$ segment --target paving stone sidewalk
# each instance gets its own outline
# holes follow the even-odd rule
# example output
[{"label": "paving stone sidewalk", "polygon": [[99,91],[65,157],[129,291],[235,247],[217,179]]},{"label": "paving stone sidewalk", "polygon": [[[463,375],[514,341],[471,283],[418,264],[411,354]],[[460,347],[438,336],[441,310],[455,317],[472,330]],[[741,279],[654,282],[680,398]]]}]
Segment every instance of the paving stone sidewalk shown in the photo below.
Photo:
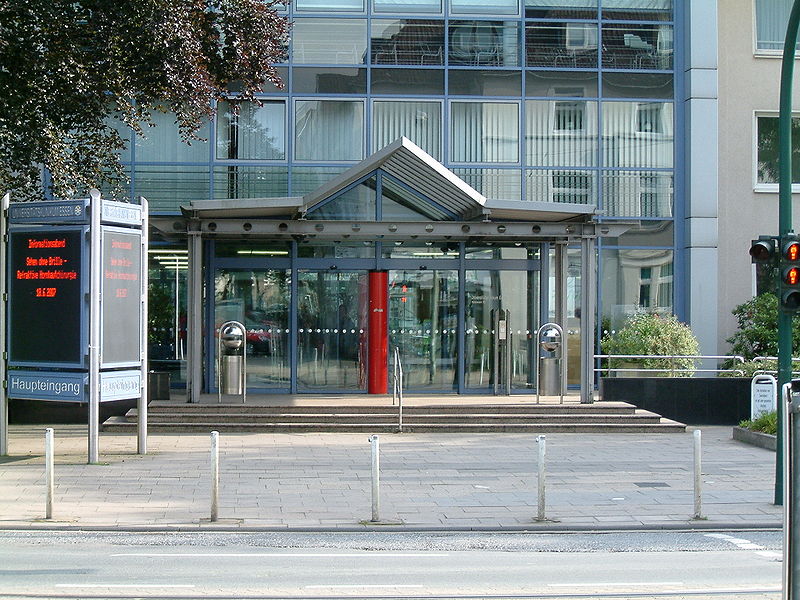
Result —
[{"label": "paving stone sidewalk", "polygon": [[[731,427],[703,427],[702,521],[693,520],[693,434],[547,434],[546,439],[546,522],[537,522],[537,436],[516,434],[381,434],[381,528],[432,529],[590,529],[652,527],[780,527],[782,508],[772,504],[775,453],[731,440]],[[371,511],[370,447],[367,434],[228,434],[220,436],[220,520],[210,524],[210,436],[206,434],[150,434],[147,456],[137,455],[135,435],[103,433],[100,439],[101,465],[86,465],[86,427],[63,424],[55,427],[55,495],[53,520],[45,520],[44,426],[11,426],[9,457],[0,457],[0,527],[223,528],[297,529],[309,528],[356,529],[370,527]]]}]

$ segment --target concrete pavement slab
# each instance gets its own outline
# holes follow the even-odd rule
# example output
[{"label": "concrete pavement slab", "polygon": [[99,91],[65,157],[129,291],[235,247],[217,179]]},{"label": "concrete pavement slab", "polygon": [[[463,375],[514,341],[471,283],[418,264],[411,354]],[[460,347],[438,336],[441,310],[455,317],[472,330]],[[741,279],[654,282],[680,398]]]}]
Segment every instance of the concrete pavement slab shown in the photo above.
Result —
[{"label": "concrete pavement slab", "polygon": [[[210,524],[210,438],[204,434],[150,434],[148,455],[136,455],[136,436],[103,432],[100,441],[101,465],[86,465],[86,427],[56,425],[54,526],[141,528],[207,527],[250,528],[360,528],[371,518],[370,445],[365,434],[280,434],[242,433],[220,435],[220,524]],[[562,528],[596,528],[669,526],[690,527],[728,524],[781,526],[782,508],[772,504],[775,453],[731,440],[731,427],[703,427],[703,521],[693,521],[693,441],[691,433],[661,434],[547,434],[547,498],[546,517]],[[463,529],[540,529],[554,524],[537,523],[537,436],[520,434],[381,434],[381,520],[403,523],[387,527]],[[9,456],[0,458],[0,528],[45,526],[44,426],[11,426]]]}]

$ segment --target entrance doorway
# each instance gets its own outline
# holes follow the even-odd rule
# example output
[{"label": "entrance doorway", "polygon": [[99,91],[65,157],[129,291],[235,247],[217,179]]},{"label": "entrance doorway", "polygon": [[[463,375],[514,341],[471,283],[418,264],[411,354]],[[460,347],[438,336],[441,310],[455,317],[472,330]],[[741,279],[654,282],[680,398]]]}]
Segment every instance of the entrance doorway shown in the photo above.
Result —
[{"label": "entrance doorway", "polygon": [[[464,243],[420,248],[384,244],[362,245],[323,257],[306,257],[307,250],[295,243],[255,250],[232,244],[218,247],[209,285],[213,288],[214,305],[207,315],[214,325],[206,342],[209,352],[207,390],[216,390],[216,330],[221,322],[234,319],[243,322],[247,330],[247,386],[250,393],[383,393],[390,390],[393,359],[396,350],[403,364],[405,389],[413,393],[511,393],[535,390],[535,332],[546,306],[540,285],[540,250],[538,244],[473,246]],[[497,322],[499,313],[503,315],[505,338]],[[380,321],[373,312],[385,315]]]},{"label": "entrance doorway", "polygon": [[458,388],[457,348],[459,279],[457,270],[390,270],[389,275],[389,316],[388,329],[390,347],[398,349],[404,372],[405,385],[412,390],[453,390]]},{"label": "entrance doorway", "polygon": [[368,284],[367,271],[339,271],[299,270],[298,275],[297,360],[297,391],[333,392],[354,391],[365,391],[367,383],[367,324]]}]

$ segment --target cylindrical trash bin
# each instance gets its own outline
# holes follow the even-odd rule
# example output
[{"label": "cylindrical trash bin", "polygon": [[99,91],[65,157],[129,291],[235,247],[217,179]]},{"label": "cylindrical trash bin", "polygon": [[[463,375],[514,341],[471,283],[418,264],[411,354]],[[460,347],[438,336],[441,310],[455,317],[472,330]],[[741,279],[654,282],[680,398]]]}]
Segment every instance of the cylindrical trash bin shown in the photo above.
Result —
[{"label": "cylindrical trash bin", "polygon": [[560,377],[558,359],[553,357],[542,357],[540,360],[540,378],[539,385],[540,395],[551,396],[560,395]]},{"label": "cylindrical trash bin", "polygon": [[221,357],[222,360],[221,365],[222,370],[220,380],[221,390],[221,394],[240,395],[243,393],[242,382],[243,357],[239,355],[226,355]]}]

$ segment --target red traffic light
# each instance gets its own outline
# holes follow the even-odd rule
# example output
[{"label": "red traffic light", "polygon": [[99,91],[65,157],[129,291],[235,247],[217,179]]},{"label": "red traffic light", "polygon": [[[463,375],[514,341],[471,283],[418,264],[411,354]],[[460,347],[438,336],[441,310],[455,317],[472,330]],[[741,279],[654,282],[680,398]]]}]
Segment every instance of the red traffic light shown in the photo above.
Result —
[{"label": "red traffic light", "polygon": [[784,270],[783,275],[783,280],[784,284],[791,286],[795,286],[800,284],[800,267],[791,267]]},{"label": "red traffic light", "polygon": [[783,256],[785,260],[794,262],[800,260],[800,242],[796,241],[786,243],[783,247]]}]

